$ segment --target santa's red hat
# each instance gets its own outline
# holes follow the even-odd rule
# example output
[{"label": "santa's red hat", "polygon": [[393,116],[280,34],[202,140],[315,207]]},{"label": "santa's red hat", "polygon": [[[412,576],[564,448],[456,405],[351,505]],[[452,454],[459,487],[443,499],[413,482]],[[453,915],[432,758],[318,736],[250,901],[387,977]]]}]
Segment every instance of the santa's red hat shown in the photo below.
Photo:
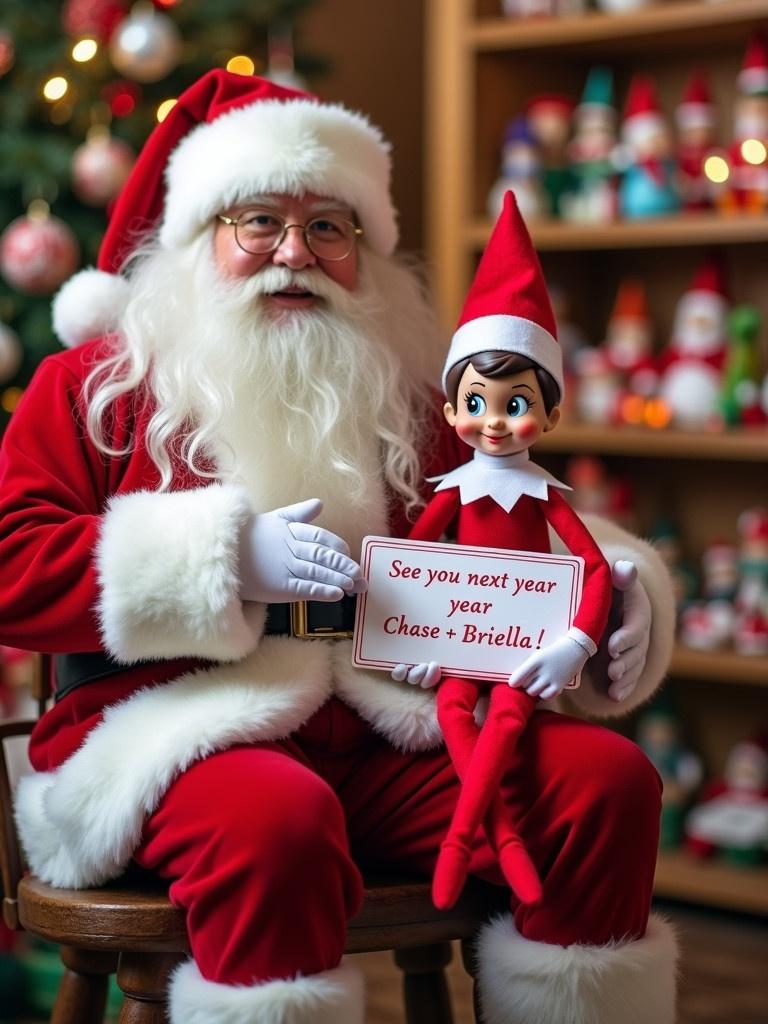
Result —
[{"label": "santa's red hat", "polygon": [[625,141],[630,145],[644,140],[657,132],[664,123],[664,119],[657,102],[653,80],[647,75],[637,74],[632,78],[623,113],[622,133]]},{"label": "santa's red hat", "polygon": [[675,116],[678,126],[683,129],[712,126],[714,119],[714,111],[708,79],[704,72],[696,71],[688,81],[682,100],[675,110]]},{"label": "santa's red hat", "polygon": [[743,94],[750,95],[768,94],[768,38],[762,31],[753,35],[748,44],[741,70],[738,77],[738,87]]},{"label": "santa's red hat", "polygon": [[116,322],[129,290],[120,270],[141,236],[156,230],[161,245],[170,249],[189,242],[221,211],[260,193],[275,192],[296,195],[313,192],[347,202],[357,213],[367,246],[388,256],[397,244],[397,221],[390,194],[390,147],[381,134],[364,116],[336,104],[326,104],[310,94],[286,88],[262,78],[238,75],[217,68],[203,76],[180,96],[168,115],[151,133],[118,200],[100,248],[97,269],[85,270],[69,281],[54,299],[54,328],[62,341],[70,346],[98,334]]},{"label": "santa's red hat", "polygon": [[559,387],[561,399],[564,391],[562,350],[557,340],[557,329],[540,264],[512,191],[506,191],[501,212],[477,270],[450,346],[443,372],[443,386],[445,390],[449,372],[456,363],[484,351],[497,350],[524,355],[550,373]]}]

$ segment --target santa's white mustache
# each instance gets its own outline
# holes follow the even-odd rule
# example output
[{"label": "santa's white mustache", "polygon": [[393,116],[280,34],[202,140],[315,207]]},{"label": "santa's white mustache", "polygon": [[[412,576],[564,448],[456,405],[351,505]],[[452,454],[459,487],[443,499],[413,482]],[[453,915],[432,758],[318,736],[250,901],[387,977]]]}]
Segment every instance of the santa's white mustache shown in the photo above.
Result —
[{"label": "santa's white mustache", "polygon": [[344,290],[320,270],[314,271],[297,271],[282,267],[268,266],[261,269],[247,284],[252,295],[269,295],[288,290],[297,290],[309,292],[321,298],[333,300]]}]

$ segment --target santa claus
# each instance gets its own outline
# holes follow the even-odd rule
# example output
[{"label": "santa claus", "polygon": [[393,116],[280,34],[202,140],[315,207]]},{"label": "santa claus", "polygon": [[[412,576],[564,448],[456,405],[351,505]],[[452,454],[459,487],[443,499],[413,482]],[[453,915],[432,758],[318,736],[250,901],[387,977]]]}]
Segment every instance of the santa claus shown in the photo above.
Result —
[{"label": "santa claus", "polygon": [[[44,362],[13,417],[0,458],[0,642],[56,653],[56,702],[37,725],[29,751],[36,772],[21,784],[16,809],[31,870],[56,886],[89,886],[119,875],[132,860],[168,879],[172,901],[185,910],[192,956],[170,980],[169,1015],[173,1024],[360,1023],[364,1017],[362,984],[355,964],[341,963],[347,920],[361,904],[361,866],[431,873],[459,784],[441,742],[431,689],[352,669],[348,642],[317,637],[317,615],[344,634],[355,592],[364,587],[357,558],[364,533],[404,535],[422,496],[422,478],[454,467],[460,454],[428,383],[440,354],[435,324],[416,278],[392,257],[398,233],[389,191],[389,149],[378,130],[358,114],[262,80],[216,70],[193,85],[152,133],[119,200],[99,254],[100,269],[77,276],[56,302],[56,328],[75,347]],[[564,714],[536,713],[510,769],[523,814],[521,831],[548,894],[535,909],[518,906],[479,937],[487,1021],[672,1023],[675,945],[667,926],[648,916],[658,831],[659,783],[643,754],[620,735]],[[671,592],[661,562],[650,548],[604,523],[590,524],[610,564],[628,557],[612,574],[624,592],[624,623],[608,640],[609,674],[584,682],[576,700],[592,713],[618,713],[644,701],[664,672],[672,640]],[[483,835],[473,850],[469,871],[502,884],[494,851]]]},{"label": "santa claus", "polygon": [[697,429],[711,424],[718,413],[718,403],[726,354],[728,304],[721,265],[715,259],[708,259],[698,268],[690,287],[677,304],[671,342],[660,357],[660,396],[667,404],[676,424],[687,429]]}]

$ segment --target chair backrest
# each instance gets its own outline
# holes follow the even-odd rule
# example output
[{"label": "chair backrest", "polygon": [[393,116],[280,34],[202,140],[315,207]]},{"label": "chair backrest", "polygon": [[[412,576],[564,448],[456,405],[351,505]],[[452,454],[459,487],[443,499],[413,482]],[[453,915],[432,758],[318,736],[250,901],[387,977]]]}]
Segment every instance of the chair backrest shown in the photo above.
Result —
[{"label": "chair backrest", "polygon": [[[3,920],[12,930],[19,927],[16,896],[18,885],[26,868],[13,810],[13,783],[8,752],[8,741],[30,735],[35,724],[32,720],[0,722],[0,876],[3,896],[2,911]],[[42,654],[35,655],[31,688],[32,696],[37,706],[38,718],[44,713],[51,695],[51,656]]]}]

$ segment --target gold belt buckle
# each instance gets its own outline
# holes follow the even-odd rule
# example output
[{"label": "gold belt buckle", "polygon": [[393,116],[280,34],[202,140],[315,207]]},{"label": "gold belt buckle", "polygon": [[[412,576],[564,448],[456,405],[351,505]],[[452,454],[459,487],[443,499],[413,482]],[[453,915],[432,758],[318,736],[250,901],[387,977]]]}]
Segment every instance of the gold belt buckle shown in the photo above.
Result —
[{"label": "gold belt buckle", "polygon": [[343,630],[337,630],[332,626],[311,626],[309,622],[308,601],[302,600],[291,603],[291,632],[294,637],[305,640],[324,639],[352,639],[353,631]]}]

